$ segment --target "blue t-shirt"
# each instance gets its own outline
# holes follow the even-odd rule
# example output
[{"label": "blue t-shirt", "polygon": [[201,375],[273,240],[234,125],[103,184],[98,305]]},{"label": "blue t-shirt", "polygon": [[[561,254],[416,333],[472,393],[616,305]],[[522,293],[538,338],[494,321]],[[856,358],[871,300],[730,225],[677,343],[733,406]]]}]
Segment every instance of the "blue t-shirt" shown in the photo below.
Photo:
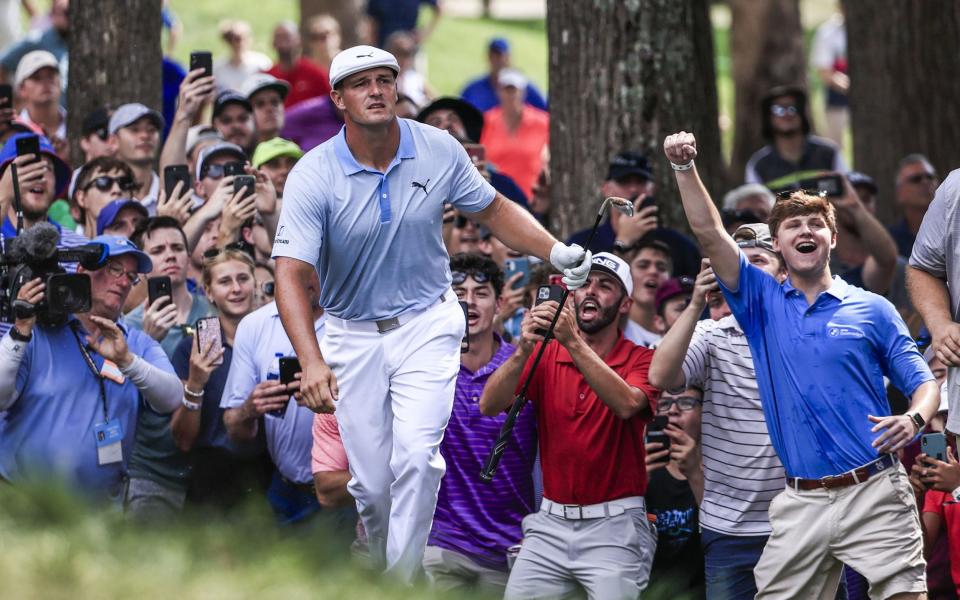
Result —
[{"label": "blue t-shirt", "polygon": [[[139,390],[128,378],[121,385],[109,379],[103,379],[106,395],[106,419],[98,383],[85,360],[70,325],[55,328],[36,326],[17,374],[15,403],[3,414],[0,423],[0,476],[11,481],[52,477],[63,479],[71,486],[95,496],[119,498],[128,461],[132,453],[141,397]],[[99,466],[95,425],[117,419],[122,427],[122,462]],[[140,330],[130,330],[126,332],[128,349],[154,366],[172,374],[174,370],[159,344]],[[90,355],[98,370],[102,368],[104,359],[91,350]],[[85,335],[81,326],[79,334],[82,341]]]},{"label": "blue t-shirt", "polygon": [[808,306],[805,296],[787,281],[781,285],[770,275],[750,264],[741,252],[739,289],[734,291],[720,283],[726,300],[748,339],[771,441],[789,476],[814,479],[846,472],[876,459],[879,455],[871,444],[881,433],[873,433],[867,415],[886,416],[891,415],[884,384],[884,375],[907,396],[933,377],[896,308],[882,297],[850,285],[835,276],[832,286]]},{"label": "blue t-shirt", "polygon": [[321,282],[320,304],[332,316],[349,320],[374,320],[394,317],[406,311],[424,309],[436,302],[451,285],[449,258],[441,236],[443,203],[450,203],[463,212],[476,213],[488,207],[495,197],[495,190],[482,176],[460,143],[445,131],[413,121],[399,118],[400,138],[397,154],[384,174],[357,163],[347,144],[344,127],[338,135],[307,153],[295,166],[286,181],[282,211],[273,248],[273,257],[292,257],[316,266]]},{"label": "blue t-shirt", "polygon": [[423,3],[437,9],[437,0],[368,0],[366,13],[377,22],[378,46],[383,48],[388,37],[396,31],[414,31],[417,26],[420,7]]},{"label": "blue t-shirt", "polygon": [[[461,93],[461,97],[483,113],[492,108],[499,106],[500,102],[489,75],[485,75],[468,83]],[[547,112],[548,106],[545,98],[532,82],[528,82],[524,103]]]},{"label": "blue t-shirt", "polygon": [[176,111],[179,89],[186,76],[186,71],[179,63],[168,57],[164,56],[162,60],[162,94],[164,125],[161,139],[165,139],[169,132]]}]

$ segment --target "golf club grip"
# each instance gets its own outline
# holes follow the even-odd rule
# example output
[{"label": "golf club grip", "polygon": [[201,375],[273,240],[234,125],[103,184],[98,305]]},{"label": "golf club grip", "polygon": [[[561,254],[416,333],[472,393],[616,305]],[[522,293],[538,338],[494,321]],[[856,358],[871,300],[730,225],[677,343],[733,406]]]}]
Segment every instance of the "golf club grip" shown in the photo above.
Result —
[{"label": "golf club grip", "polygon": [[504,422],[484,467],[480,474],[481,481],[491,482],[515,425],[516,420],[526,401],[526,393],[535,372],[543,355],[547,345],[551,338],[566,300],[569,294],[569,290],[564,288],[557,311],[555,313],[533,362],[508,414],[507,418]]}]

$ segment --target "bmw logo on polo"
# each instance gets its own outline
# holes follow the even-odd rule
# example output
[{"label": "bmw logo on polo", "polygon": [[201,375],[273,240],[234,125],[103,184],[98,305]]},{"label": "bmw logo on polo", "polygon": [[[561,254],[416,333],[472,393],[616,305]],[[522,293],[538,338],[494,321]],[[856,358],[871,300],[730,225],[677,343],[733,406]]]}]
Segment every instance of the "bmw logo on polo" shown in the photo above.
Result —
[{"label": "bmw logo on polo", "polygon": [[829,337],[836,338],[862,338],[864,335],[862,331],[855,327],[845,325],[831,324],[827,324],[827,333]]}]

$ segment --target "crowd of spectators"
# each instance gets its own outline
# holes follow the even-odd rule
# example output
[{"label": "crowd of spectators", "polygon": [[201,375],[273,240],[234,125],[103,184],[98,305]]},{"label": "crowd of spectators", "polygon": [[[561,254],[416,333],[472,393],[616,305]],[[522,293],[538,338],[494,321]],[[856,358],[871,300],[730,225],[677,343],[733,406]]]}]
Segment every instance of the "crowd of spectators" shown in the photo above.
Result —
[{"label": "crowd of spectators", "polygon": [[[184,69],[165,57],[165,105],[152,108],[136,101],[92,110],[77,133],[67,131],[68,0],[55,0],[39,28],[18,39],[20,17],[0,19],[0,78],[14,88],[13,105],[0,105],[0,236],[5,246],[37,225],[55,229],[64,250],[97,241],[106,249],[99,268],[65,263],[66,271],[90,275],[91,310],[50,321],[40,310],[13,312],[0,331],[0,484],[57,477],[93,501],[121,506],[132,520],[164,520],[194,509],[219,516],[248,503],[266,503],[285,526],[327,520],[361,559],[368,541],[351,497],[351,470],[334,414],[315,414],[299,401],[298,380],[281,380],[281,361],[294,353],[277,308],[272,255],[288,176],[311,150],[342,135],[344,115],[330,97],[330,63],[341,50],[341,27],[330,14],[274,26],[271,57],[252,50],[250,24],[228,19],[218,27],[224,45],[210,72]],[[796,458],[779,456],[779,433],[771,434],[765,375],[757,373],[744,312],[692,238],[659,222],[652,158],[630,147],[614,151],[595,197],[620,196],[635,204],[632,216],[611,209],[596,232],[577,231],[568,242],[592,245],[594,271],[561,319],[515,428],[494,488],[476,479],[538,338],[531,332],[553,315],[534,299],[552,275],[550,266],[516,252],[468,215],[445,204],[441,224],[455,294],[465,303],[470,345],[461,356],[452,413],[440,450],[447,464],[423,561],[426,580],[444,591],[472,587],[511,597],[569,593],[577,584],[599,597],[633,597],[645,587],[667,581],[678,597],[751,598],[758,591],[754,571],[773,532],[768,514]],[[777,241],[782,220],[767,224],[780,198],[802,188],[828,199],[835,230],[827,268],[842,281],[894,307],[943,392],[940,408],[897,454],[915,490],[900,518],[922,522],[930,598],[956,598],[960,585],[960,471],[954,443],[938,460],[921,449],[919,433],[960,432],[960,415],[947,413],[960,354],[960,327],[952,322],[960,299],[954,232],[957,174],[942,184],[932,161],[908,148],[895,173],[848,170],[841,149],[847,85],[842,13],[819,30],[811,60],[827,86],[829,139],[815,136],[805,88],[773,88],[758,108],[766,145],[749,158],[741,185],[725,191],[719,216],[744,261],[785,287],[791,282]],[[368,40],[397,57],[397,114],[448,132],[495,190],[550,225],[549,108],[546,97],[511,62],[510,41],[496,37],[487,44],[488,72],[465,84],[460,96],[437,97],[428,81],[422,46],[442,17],[439,3],[430,1],[425,25],[418,27],[418,2],[368,2]],[[897,389],[905,380],[885,371],[889,414],[904,414],[914,389]],[[601,502],[624,519],[581,532],[584,509]],[[326,335],[319,277],[301,283],[309,292],[317,340]],[[18,301],[37,307],[54,292],[50,284],[33,279],[19,288]],[[612,546],[579,562],[563,555],[558,539]],[[889,186],[896,200],[898,221],[884,225],[877,217],[877,194]],[[841,593],[850,599],[867,597],[865,578],[846,566]],[[610,368],[602,376],[584,375],[582,337]],[[623,581],[596,572],[605,560],[638,562]],[[182,27],[165,7],[164,20],[172,47]],[[40,154],[21,154],[17,147],[35,137]],[[75,135],[83,156],[69,156],[69,135]],[[36,2],[23,1],[23,9],[37,18]],[[663,435],[644,438],[652,422]],[[614,504],[629,495],[645,502]]]}]

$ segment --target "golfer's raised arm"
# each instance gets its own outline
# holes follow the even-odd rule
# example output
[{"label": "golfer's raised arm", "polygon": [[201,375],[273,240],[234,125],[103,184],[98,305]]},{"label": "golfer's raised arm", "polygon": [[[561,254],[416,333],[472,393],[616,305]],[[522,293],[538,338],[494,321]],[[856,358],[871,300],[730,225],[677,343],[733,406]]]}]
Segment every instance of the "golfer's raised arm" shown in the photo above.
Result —
[{"label": "golfer's raised arm", "polygon": [[697,154],[695,137],[692,133],[681,132],[666,137],[664,144],[664,153],[673,166],[686,217],[706,256],[711,259],[711,265],[718,278],[729,288],[734,290],[738,289],[739,279],[739,247],[723,226],[721,216],[699,177],[694,161]]}]

